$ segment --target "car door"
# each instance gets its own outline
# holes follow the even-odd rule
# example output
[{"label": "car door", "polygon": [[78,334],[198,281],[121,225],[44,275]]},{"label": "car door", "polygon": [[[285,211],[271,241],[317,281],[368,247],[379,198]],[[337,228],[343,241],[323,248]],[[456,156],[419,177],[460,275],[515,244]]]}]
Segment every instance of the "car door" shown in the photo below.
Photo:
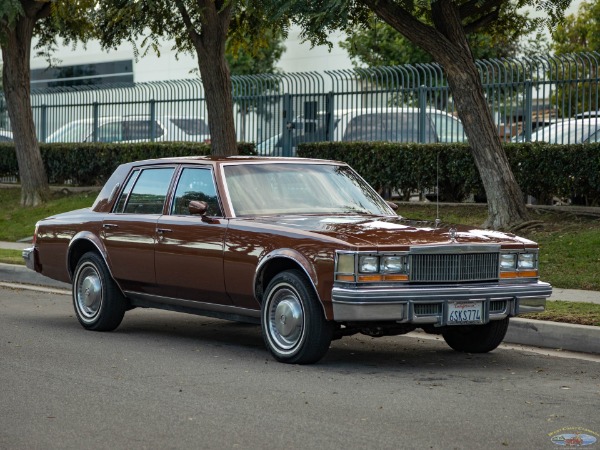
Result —
[{"label": "car door", "polygon": [[[159,294],[165,297],[228,305],[232,303],[226,293],[223,275],[223,254],[224,238],[227,228],[217,194],[212,168],[208,166],[183,166],[180,171],[168,213],[159,218],[157,226],[158,234],[155,255],[157,286]],[[191,201],[203,201],[209,204],[205,216],[192,215],[188,207]]]},{"label": "car door", "polygon": [[154,260],[154,250],[156,239],[157,221],[162,214],[173,175],[175,171],[175,167],[158,166],[138,169],[131,173],[112,212],[105,218],[101,235],[107,252],[107,257],[112,274],[124,291],[141,292],[151,294],[155,293],[156,283]]}]

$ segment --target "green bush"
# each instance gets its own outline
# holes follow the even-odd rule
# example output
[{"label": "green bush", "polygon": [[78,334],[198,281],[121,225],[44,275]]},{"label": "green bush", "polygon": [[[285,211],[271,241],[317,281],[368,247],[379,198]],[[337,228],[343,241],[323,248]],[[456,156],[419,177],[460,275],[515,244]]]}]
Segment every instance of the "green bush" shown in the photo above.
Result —
[{"label": "green bush", "polygon": [[[180,156],[197,156],[210,154],[210,145],[202,143],[174,142],[167,143],[137,143],[133,144],[113,143],[109,144],[101,143],[58,143],[48,144],[40,143],[40,150],[50,184],[62,184],[69,183],[77,185],[100,185],[104,183],[119,164],[138,160]],[[0,144],[0,177],[13,176],[18,177],[18,168],[14,144]],[[256,154],[253,143],[239,143],[238,152],[243,155],[251,155]]]},{"label": "green bush", "polygon": [[[334,142],[300,144],[297,154],[302,157],[332,159],[347,162],[363,176],[368,182],[381,191],[393,189],[405,196],[412,192],[435,192],[438,185],[441,201],[461,201],[473,194],[477,199],[483,196],[483,186],[467,144],[425,144],[369,142],[360,143]],[[600,144],[570,145],[553,145],[542,143],[520,143],[516,144],[505,144],[505,150],[514,174],[524,194],[532,195],[541,203],[548,203],[554,198],[569,199],[575,203],[590,205],[600,205]]]}]

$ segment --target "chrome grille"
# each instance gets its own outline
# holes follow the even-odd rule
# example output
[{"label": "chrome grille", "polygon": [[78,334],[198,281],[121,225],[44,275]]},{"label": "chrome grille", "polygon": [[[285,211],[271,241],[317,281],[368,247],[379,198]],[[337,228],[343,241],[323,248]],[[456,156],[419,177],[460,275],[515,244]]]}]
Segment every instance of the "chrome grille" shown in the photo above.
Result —
[{"label": "chrome grille", "polygon": [[442,303],[436,303],[432,304],[414,304],[414,313],[419,316],[432,316],[441,315],[442,311]]},{"label": "chrome grille", "polygon": [[410,280],[417,282],[453,282],[494,280],[498,278],[499,253],[454,253],[452,254],[412,254],[410,264]]},{"label": "chrome grille", "polygon": [[501,313],[505,311],[507,302],[504,300],[495,300],[490,302],[490,313]]}]

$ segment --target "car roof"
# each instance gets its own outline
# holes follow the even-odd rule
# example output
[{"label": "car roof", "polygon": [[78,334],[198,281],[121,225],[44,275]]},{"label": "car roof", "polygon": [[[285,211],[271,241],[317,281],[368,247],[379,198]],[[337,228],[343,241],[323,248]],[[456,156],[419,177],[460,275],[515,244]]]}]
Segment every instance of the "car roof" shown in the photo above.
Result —
[{"label": "car roof", "polygon": [[318,159],[287,157],[241,156],[219,156],[212,155],[208,156],[194,156],[170,157],[137,161],[125,164],[133,166],[144,166],[164,164],[193,164],[195,163],[202,164],[223,165],[241,163],[255,164],[258,163],[283,163],[287,164],[291,163],[310,164],[325,164],[346,165],[346,163],[338,161]]}]

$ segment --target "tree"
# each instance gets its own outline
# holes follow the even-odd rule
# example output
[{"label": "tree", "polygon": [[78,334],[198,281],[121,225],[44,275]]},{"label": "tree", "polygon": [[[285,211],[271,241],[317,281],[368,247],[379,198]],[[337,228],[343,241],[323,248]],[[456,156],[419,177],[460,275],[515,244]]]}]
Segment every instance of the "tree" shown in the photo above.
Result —
[{"label": "tree", "polygon": [[[270,3],[276,13],[289,13],[304,30],[304,36],[315,42],[326,41],[328,32],[335,30],[351,30],[354,25],[367,23],[372,12],[416,46],[424,50],[444,69],[458,115],[464,126],[471,148],[488,200],[488,219],[485,225],[497,229],[507,229],[526,220],[527,214],[523,195],[511,170],[486,101],[481,80],[467,36],[471,32],[485,27],[491,30],[523,28],[523,17],[504,13],[510,0],[425,0],[417,2],[410,0],[335,0],[328,2],[301,2],[297,0],[288,0],[284,2],[278,1]],[[570,0],[523,0],[518,6],[528,3],[539,8],[545,8],[551,20],[556,21],[562,15]]]},{"label": "tree", "polygon": [[568,15],[556,28],[552,35],[552,48],[557,55],[595,51],[600,51],[600,1],[588,2],[584,1],[579,6],[577,14]]},{"label": "tree", "polygon": [[267,21],[258,2],[235,0],[142,0],[134,2],[119,0],[107,0],[99,3],[96,13],[97,21],[102,34],[101,41],[106,48],[115,47],[125,40],[130,41],[138,52],[135,43],[138,38],[143,37],[141,45],[145,52],[152,50],[160,54],[160,39],[165,38],[173,39],[175,48],[180,52],[192,52],[196,54],[205,94],[211,138],[212,153],[216,155],[233,155],[237,153],[230,70],[225,57],[227,42],[244,44],[247,40],[247,36],[252,35],[256,42],[260,42],[267,31],[275,27],[283,28],[284,20],[278,24]]},{"label": "tree", "polygon": [[[432,62],[432,56],[399,33],[393,28],[372,14],[369,18],[367,23],[352,27],[352,31],[340,45],[348,52],[355,65],[359,66],[363,64],[368,67],[381,66],[389,66]],[[531,21],[523,20],[526,29],[502,28],[499,34],[491,34],[489,29],[479,30],[466,36],[475,59],[503,58],[515,57],[520,51],[529,48],[520,38],[521,34],[535,33],[537,24]],[[509,4],[512,10],[509,14],[519,14],[514,5]],[[536,37],[536,47],[540,46],[539,41]]]},{"label": "tree", "polygon": [[39,38],[40,45],[50,48],[59,35],[69,42],[78,38],[83,39],[91,34],[92,28],[82,12],[91,8],[94,2],[85,0],[64,0],[55,4],[48,0],[0,0],[0,41],[4,66],[2,75],[3,85],[8,112],[12,127],[22,189],[21,202],[22,206],[35,206],[46,200],[49,195],[49,187],[36,136],[30,97],[30,58],[34,33]]}]

